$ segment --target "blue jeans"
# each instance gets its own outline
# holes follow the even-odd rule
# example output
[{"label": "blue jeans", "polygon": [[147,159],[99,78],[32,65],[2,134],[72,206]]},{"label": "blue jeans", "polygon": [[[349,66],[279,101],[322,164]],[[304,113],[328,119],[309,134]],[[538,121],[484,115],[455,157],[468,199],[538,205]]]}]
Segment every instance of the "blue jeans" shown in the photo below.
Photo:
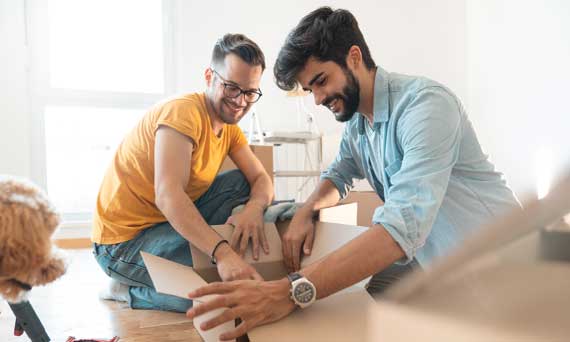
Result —
[{"label": "blue jeans", "polygon": [[380,272],[373,275],[366,286],[366,290],[367,290],[369,294],[375,297],[379,297],[390,287],[396,283],[405,276],[413,271],[421,268],[415,258],[411,262],[405,265],[393,264],[387,268]]},{"label": "blue jeans", "polygon": [[[132,309],[148,309],[181,312],[186,312],[192,305],[191,300],[163,294],[157,293],[154,287],[140,253],[142,251],[165,258],[184,265],[192,266],[192,259],[189,244],[167,221],[148,228],[144,230],[131,240],[116,244],[108,245],[94,244],[94,252],[97,262],[108,276],[122,283],[129,285],[130,305]],[[246,202],[249,198],[250,187],[244,175],[238,169],[225,172],[217,176],[208,190],[194,203],[207,223],[211,225],[223,224],[231,214],[232,208]]]}]

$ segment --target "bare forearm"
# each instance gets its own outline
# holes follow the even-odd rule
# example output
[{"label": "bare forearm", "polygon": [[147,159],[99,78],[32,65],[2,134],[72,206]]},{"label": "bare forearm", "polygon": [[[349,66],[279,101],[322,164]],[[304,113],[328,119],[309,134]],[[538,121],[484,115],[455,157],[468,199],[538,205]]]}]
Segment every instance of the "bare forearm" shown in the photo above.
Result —
[{"label": "bare forearm", "polygon": [[192,201],[183,190],[174,189],[169,191],[157,199],[157,205],[162,212],[173,227],[180,235],[206,254],[210,254],[215,246],[219,241],[220,237],[206,222]]},{"label": "bare forearm", "polygon": [[381,225],[374,225],[367,231],[358,237],[348,243],[319,262],[310,265],[301,271],[305,276],[313,282],[317,289],[318,298],[323,298],[352,285],[386,268],[405,255],[401,248]]},{"label": "bare forearm", "polygon": [[337,189],[334,184],[330,181],[325,179],[325,180],[320,181],[316,188],[306,201],[301,209],[307,212],[314,213],[321,209],[333,206],[337,204],[340,199],[340,195]]},{"label": "bare forearm", "polygon": [[251,185],[250,198],[246,206],[255,206],[260,207],[264,210],[270,204],[273,199],[274,195],[273,190],[273,186],[270,178],[265,172],[255,179]]}]

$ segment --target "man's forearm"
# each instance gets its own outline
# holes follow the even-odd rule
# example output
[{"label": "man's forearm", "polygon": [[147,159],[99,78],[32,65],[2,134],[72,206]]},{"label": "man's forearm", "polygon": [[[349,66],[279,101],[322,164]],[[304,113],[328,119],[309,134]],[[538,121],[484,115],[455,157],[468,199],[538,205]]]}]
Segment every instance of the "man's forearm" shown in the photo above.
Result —
[{"label": "man's forearm", "polygon": [[310,265],[300,272],[313,282],[317,289],[318,298],[323,298],[352,285],[386,268],[405,255],[402,249],[386,230],[380,225],[374,225],[367,231],[348,243],[319,262]]},{"label": "man's forearm", "polygon": [[306,211],[306,213],[311,215],[315,213],[321,209],[333,206],[337,204],[340,199],[340,195],[338,190],[332,182],[326,179],[320,181],[316,188],[313,192],[305,202],[300,210]]},{"label": "man's forearm", "polygon": [[174,189],[157,198],[157,205],[166,218],[177,232],[183,237],[203,252],[209,255],[212,251],[215,245],[220,241],[220,237],[206,222],[192,201],[182,189]]},{"label": "man's forearm", "polygon": [[255,206],[260,207],[263,211],[263,209],[267,208],[273,199],[274,195],[273,189],[273,185],[269,176],[265,173],[263,173],[254,180],[251,185],[250,198],[246,205],[247,206]]}]

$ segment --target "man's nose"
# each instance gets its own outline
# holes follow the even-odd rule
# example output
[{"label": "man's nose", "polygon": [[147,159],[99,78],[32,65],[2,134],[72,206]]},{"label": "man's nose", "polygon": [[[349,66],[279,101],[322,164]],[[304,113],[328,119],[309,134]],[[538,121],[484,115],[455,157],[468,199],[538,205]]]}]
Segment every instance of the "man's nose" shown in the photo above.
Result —
[{"label": "man's nose", "polygon": [[232,99],[235,104],[241,107],[243,107],[247,106],[247,103],[245,99],[245,93],[240,93],[237,97]]},{"label": "man's nose", "polygon": [[321,92],[313,92],[314,102],[315,100],[315,105],[320,106],[318,105],[322,105],[325,98],[325,95]]}]

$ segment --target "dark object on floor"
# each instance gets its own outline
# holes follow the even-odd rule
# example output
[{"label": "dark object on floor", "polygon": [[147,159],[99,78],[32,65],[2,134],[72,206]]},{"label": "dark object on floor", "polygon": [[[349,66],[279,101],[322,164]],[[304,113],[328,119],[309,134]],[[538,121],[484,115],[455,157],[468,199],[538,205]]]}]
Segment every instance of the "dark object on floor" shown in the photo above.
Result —
[{"label": "dark object on floor", "polygon": [[21,336],[25,332],[32,342],[49,342],[50,340],[44,327],[29,301],[24,301],[15,304],[11,303],[8,303],[16,318],[14,333],[15,336]]},{"label": "dark object on floor", "polygon": [[118,342],[120,337],[116,336],[110,339],[74,339],[76,338],[71,336],[65,341],[68,342]]}]

